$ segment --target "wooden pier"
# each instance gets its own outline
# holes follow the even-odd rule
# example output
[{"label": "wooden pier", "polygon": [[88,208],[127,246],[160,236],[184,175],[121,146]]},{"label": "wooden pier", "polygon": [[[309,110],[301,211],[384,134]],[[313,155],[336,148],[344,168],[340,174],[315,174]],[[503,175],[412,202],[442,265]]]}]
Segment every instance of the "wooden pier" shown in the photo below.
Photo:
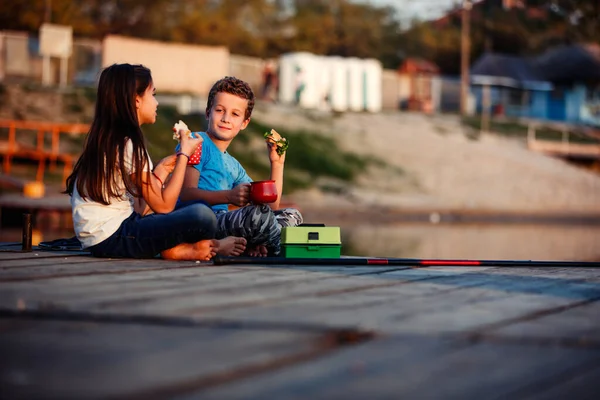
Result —
[{"label": "wooden pier", "polygon": [[62,177],[64,181],[71,172],[74,163],[78,156],[66,150],[60,141],[61,135],[85,135],[89,130],[89,125],[76,123],[63,123],[9,120],[0,119],[0,155],[3,159],[2,164],[2,171],[6,174],[10,174],[12,167],[13,160],[17,158],[34,161],[38,164],[35,181],[42,182],[44,178],[46,163],[50,164],[52,170],[58,161],[63,164],[63,170]]},{"label": "wooden pier", "polygon": [[20,245],[3,244],[0,255],[0,398],[234,399],[389,399],[438,398],[573,399],[598,398],[600,373],[600,268],[406,267],[379,266],[263,265],[216,266],[211,263],[91,258],[83,252],[45,251],[20,252]]},{"label": "wooden pier", "polygon": [[[565,124],[541,124],[537,122],[529,122],[528,126],[527,141],[528,148],[533,151],[552,156],[578,160],[600,160],[600,136],[597,130],[580,128],[573,127]],[[562,131],[562,138],[560,141],[552,140],[541,140],[536,137],[536,129],[544,126]],[[578,143],[570,140],[570,130],[573,130],[573,134],[577,136],[587,138],[591,143]]]}]

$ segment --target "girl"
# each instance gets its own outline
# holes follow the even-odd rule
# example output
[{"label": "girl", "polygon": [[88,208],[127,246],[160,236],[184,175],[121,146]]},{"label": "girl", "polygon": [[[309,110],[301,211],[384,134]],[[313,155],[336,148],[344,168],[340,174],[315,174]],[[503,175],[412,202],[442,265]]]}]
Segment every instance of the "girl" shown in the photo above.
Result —
[{"label": "girl", "polygon": [[75,232],[83,247],[97,257],[117,257],[152,258],[159,254],[165,259],[184,260],[209,260],[218,253],[226,255],[240,255],[245,249],[246,242],[244,238],[228,237],[219,241],[213,239],[216,231],[216,220],[213,212],[205,205],[195,204],[174,211],[182,185],[188,158],[201,143],[201,139],[190,138],[181,131],[181,151],[162,159],[154,169],[146,148],[141,128],[142,124],[155,122],[158,103],[154,96],[155,92],[150,70],[142,65],[115,64],[103,70],[99,80],[94,118],[81,155],[67,181],[67,193],[71,195],[72,214]]}]

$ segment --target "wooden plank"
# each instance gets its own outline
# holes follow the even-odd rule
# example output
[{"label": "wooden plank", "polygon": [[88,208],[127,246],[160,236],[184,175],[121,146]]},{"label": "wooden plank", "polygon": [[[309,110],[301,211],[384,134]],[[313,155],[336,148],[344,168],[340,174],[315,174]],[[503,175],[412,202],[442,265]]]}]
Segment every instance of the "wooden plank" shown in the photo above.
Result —
[{"label": "wooden plank", "polygon": [[3,260],[0,266],[0,278],[4,274],[8,275],[11,270],[18,269],[25,273],[32,271],[33,276],[36,270],[49,270],[59,268],[66,265],[73,267],[82,267],[78,269],[90,268],[96,264],[100,263],[107,267],[113,266],[116,264],[121,264],[130,266],[129,260],[121,259],[112,259],[109,261],[106,259],[89,257],[91,256],[65,256],[43,257],[38,257],[24,258],[16,260]]},{"label": "wooden plank", "polygon": [[[542,389],[551,383],[562,382],[575,370],[600,362],[600,352],[595,350],[554,347],[472,343],[428,337],[394,336],[343,349],[326,357],[305,364],[292,366],[271,373],[253,377],[184,396],[178,399],[231,399],[235,398],[254,399],[396,399],[407,398],[428,399],[433,398],[456,399],[499,398],[521,398],[510,396],[524,387]],[[579,387],[588,390],[597,390],[597,381],[587,377]]]},{"label": "wooden plank", "polygon": [[600,347],[600,301],[599,301],[566,310],[560,313],[542,316],[538,318],[513,324],[497,329],[487,330],[485,333],[501,338],[509,337],[507,338],[553,339],[558,342],[563,341],[570,343],[576,342],[582,345],[589,343],[594,345]]},{"label": "wooden plank", "polygon": [[[163,313],[171,315],[186,315],[190,314],[199,315],[209,312],[216,312],[220,310],[239,309],[250,307],[260,307],[281,302],[324,296],[332,296],[338,293],[353,293],[378,288],[382,288],[406,284],[406,280],[387,280],[362,276],[356,277],[335,275],[315,276],[308,275],[305,279],[284,279],[280,283],[253,285],[239,280],[225,281],[226,286],[212,287],[192,287],[187,290],[166,292],[162,294],[140,295],[138,300],[129,298],[125,301],[117,300],[109,303],[84,305],[88,309],[99,309],[131,313],[146,312]],[[422,279],[415,277],[411,279]]]},{"label": "wooden plank", "polygon": [[[8,291],[0,291],[0,301],[3,307],[11,309],[18,307],[34,308],[51,306],[63,309],[118,313],[157,313],[163,315],[225,315],[231,318],[246,317],[269,321],[274,318],[295,319],[312,323],[325,320],[337,325],[364,324],[397,332],[421,332],[430,329],[439,329],[443,332],[476,329],[539,311],[559,307],[598,296],[600,287],[594,283],[537,276],[524,276],[530,269],[505,269],[510,275],[496,273],[502,269],[435,268],[395,270],[368,276],[352,276],[352,273],[369,273],[370,269],[337,268],[337,273],[310,273],[306,269],[252,267],[238,267],[235,273],[208,277],[202,273],[205,269],[186,269],[184,279],[169,282],[168,277],[175,278],[179,272],[171,268],[160,271],[139,272],[141,280],[139,284],[132,282],[128,274],[100,285],[86,285],[86,281],[96,277],[77,277],[54,281],[51,285],[21,286],[6,281]],[[145,264],[145,260],[127,260],[128,265]],[[200,271],[197,277],[192,275],[195,270]],[[162,261],[166,266],[174,264]],[[219,267],[227,271],[230,267]],[[249,271],[240,275],[241,270]]]},{"label": "wooden plank", "polygon": [[535,400],[562,400],[568,398],[582,400],[594,400],[598,399],[598,385],[594,386],[589,383],[594,382],[600,382],[600,365],[592,365],[587,368],[574,371],[569,378],[567,375],[564,380],[557,383],[552,383],[543,388],[536,388],[537,393],[526,393],[528,399]]},{"label": "wooden plank", "polygon": [[21,243],[15,243],[13,244],[3,244],[0,253],[0,261],[2,266],[9,265],[15,261],[31,259],[51,258],[70,257],[89,256],[89,252],[77,251],[44,251],[34,246],[31,252],[25,252],[21,251]]},{"label": "wooden plank", "polygon": [[[460,277],[443,277],[434,280],[416,281],[408,284],[383,287],[372,287],[357,291],[320,293],[314,292],[306,296],[298,296],[267,303],[240,305],[230,304],[214,310],[187,308],[189,301],[183,301],[175,311],[181,315],[202,315],[208,317],[218,315],[225,318],[267,321],[296,321],[308,323],[326,323],[330,326],[347,325],[393,332],[425,333],[432,332],[463,332],[498,324],[537,313],[579,303],[599,293],[597,287],[592,290],[588,286],[571,284],[561,288],[561,280],[553,280],[554,287],[545,280],[531,280],[522,284],[523,277],[514,277],[515,287],[506,287],[510,282],[494,283],[495,276],[486,277],[475,274],[465,274]],[[541,284],[537,294],[535,293],[537,284]],[[211,300],[204,298],[204,304]],[[545,289],[551,292],[545,295]]]},{"label": "wooden plank", "polygon": [[0,340],[0,351],[2,358],[0,365],[0,383],[3,398],[96,398],[137,396],[143,398],[151,398],[156,389],[176,393],[205,385],[253,369],[268,369],[270,364],[284,363],[288,360],[319,355],[326,349],[322,342],[325,332],[296,331],[288,329],[242,329],[214,326],[164,326],[135,324],[14,319],[8,322],[18,327],[11,331],[4,331]]},{"label": "wooden plank", "polygon": [[[213,267],[182,269],[169,268],[162,270],[117,277],[98,278],[97,276],[85,276],[40,283],[34,282],[7,282],[8,287],[3,296],[0,292],[0,304],[8,295],[11,305],[17,297],[34,301],[45,301],[62,302],[73,299],[90,303],[108,301],[121,302],[129,298],[134,299],[141,297],[178,295],[187,296],[186,291],[194,293],[203,290],[230,292],[234,290],[252,290],[292,281],[321,279],[323,277],[337,277],[337,275],[307,272],[303,270],[255,267]],[[397,270],[388,268],[345,268],[344,275],[353,275],[383,271]],[[244,277],[234,278],[229,275],[244,273]],[[186,263],[170,263],[160,265],[181,265]],[[78,279],[75,286],[71,279]],[[211,276],[206,276],[209,270]]]},{"label": "wooden plank", "polygon": [[590,268],[574,267],[564,268],[560,267],[540,268],[531,268],[526,267],[520,268],[509,268],[497,267],[488,269],[486,273],[497,275],[512,276],[539,277],[554,279],[561,279],[571,281],[600,282],[600,268]]},{"label": "wooden plank", "polygon": [[577,157],[593,159],[596,158],[600,158],[600,146],[595,144],[584,144],[568,142],[564,143],[564,142],[541,140],[536,140],[534,141],[528,141],[528,146],[530,150],[540,152],[551,155]]},{"label": "wooden plank", "polygon": [[[394,332],[426,332],[431,329],[443,332],[456,332],[480,328],[540,311],[568,305],[598,295],[598,287],[584,282],[571,282],[540,277],[503,276],[474,272],[455,273],[429,269],[395,271],[379,275],[375,278],[362,276],[358,277],[330,274],[312,274],[286,269],[261,268],[245,274],[214,277],[188,277],[165,288],[153,283],[139,287],[116,283],[113,288],[104,286],[97,291],[88,288],[61,296],[61,285],[38,294],[25,291],[12,290],[2,297],[2,306],[12,308],[16,307],[21,299],[26,308],[51,305],[62,309],[131,314],[187,315],[265,321],[298,321],[310,323],[320,323],[324,321],[331,326],[348,326],[357,325]],[[164,271],[164,277],[175,272]]]},{"label": "wooden plank", "polygon": [[[287,281],[298,279],[300,275],[309,280],[319,279],[320,275],[316,274],[311,275],[301,271],[291,272],[269,269],[268,275],[260,268],[238,268],[206,267],[204,268],[171,268],[148,272],[144,271],[129,275],[115,277],[109,280],[105,279],[98,281],[97,276],[85,276],[73,278],[67,281],[62,280],[44,281],[43,283],[31,282],[7,283],[0,287],[7,286],[0,294],[0,304],[7,306],[6,302],[13,305],[15,299],[19,298],[30,303],[49,301],[66,304],[70,307],[79,307],[86,308],[84,304],[94,304],[106,302],[120,303],[147,297],[156,298],[174,296],[187,296],[202,290],[232,292],[239,286],[250,286],[274,284],[281,281]],[[237,273],[244,276],[234,278]]]},{"label": "wooden plank", "polygon": [[67,258],[61,259],[53,258],[49,259],[45,258],[36,263],[37,260],[17,261],[12,261],[11,264],[21,262],[23,262],[22,268],[4,268],[0,270],[0,282],[6,282],[23,281],[82,276],[100,274],[113,274],[136,273],[144,271],[160,270],[184,268],[194,268],[209,264],[198,262],[177,263],[167,260],[157,259],[147,260],[113,259],[83,258],[81,261],[73,258]]}]

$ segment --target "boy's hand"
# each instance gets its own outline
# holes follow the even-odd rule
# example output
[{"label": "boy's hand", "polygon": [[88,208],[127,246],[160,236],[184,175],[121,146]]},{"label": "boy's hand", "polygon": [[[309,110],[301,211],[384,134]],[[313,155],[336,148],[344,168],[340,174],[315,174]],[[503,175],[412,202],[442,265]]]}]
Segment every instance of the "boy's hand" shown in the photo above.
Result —
[{"label": "boy's hand", "polygon": [[277,151],[278,146],[274,143],[267,141],[267,146],[269,158],[271,164],[279,164],[284,165],[285,161],[286,152],[280,155]]},{"label": "boy's hand", "polygon": [[269,132],[265,132],[263,135],[267,144],[269,157],[271,165],[276,164],[283,164],[285,161],[285,155],[289,145],[287,139],[282,137],[275,129],[271,129]]},{"label": "boy's hand", "polygon": [[229,191],[227,195],[227,199],[229,204],[235,205],[239,207],[243,207],[249,203],[250,185],[249,183],[243,183],[238,185]]}]

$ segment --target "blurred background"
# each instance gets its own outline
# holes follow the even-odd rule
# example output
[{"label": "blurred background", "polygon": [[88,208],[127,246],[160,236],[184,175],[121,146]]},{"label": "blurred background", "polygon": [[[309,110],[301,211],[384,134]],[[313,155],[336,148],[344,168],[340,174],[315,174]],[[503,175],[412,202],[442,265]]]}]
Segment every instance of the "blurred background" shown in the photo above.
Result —
[{"label": "blurred background", "polygon": [[151,68],[160,103],[157,123],[143,127],[154,162],[173,151],[170,126],[181,118],[194,130],[204,130],[206,97],[213,82],[230,74],[250,83],[258,99],[250,125],[229,148],[255,180],[267,178],[269,169],[261,134],[273,127],[289,139],[283,202],[300,208],[307,222],[341,226],[343,254],[389,257],[600,260],[600,2],[591,0],[484,0],[478,1],[410,0],[174,0],[136,1],[4,0],[0,6],[0,242],[20,241],[22,213],[34,214],[34,242],[73,236],[68,196],[60,193],[79,152],[93,114],[96,81],[103,67],[120,62],[141,63]]}]

